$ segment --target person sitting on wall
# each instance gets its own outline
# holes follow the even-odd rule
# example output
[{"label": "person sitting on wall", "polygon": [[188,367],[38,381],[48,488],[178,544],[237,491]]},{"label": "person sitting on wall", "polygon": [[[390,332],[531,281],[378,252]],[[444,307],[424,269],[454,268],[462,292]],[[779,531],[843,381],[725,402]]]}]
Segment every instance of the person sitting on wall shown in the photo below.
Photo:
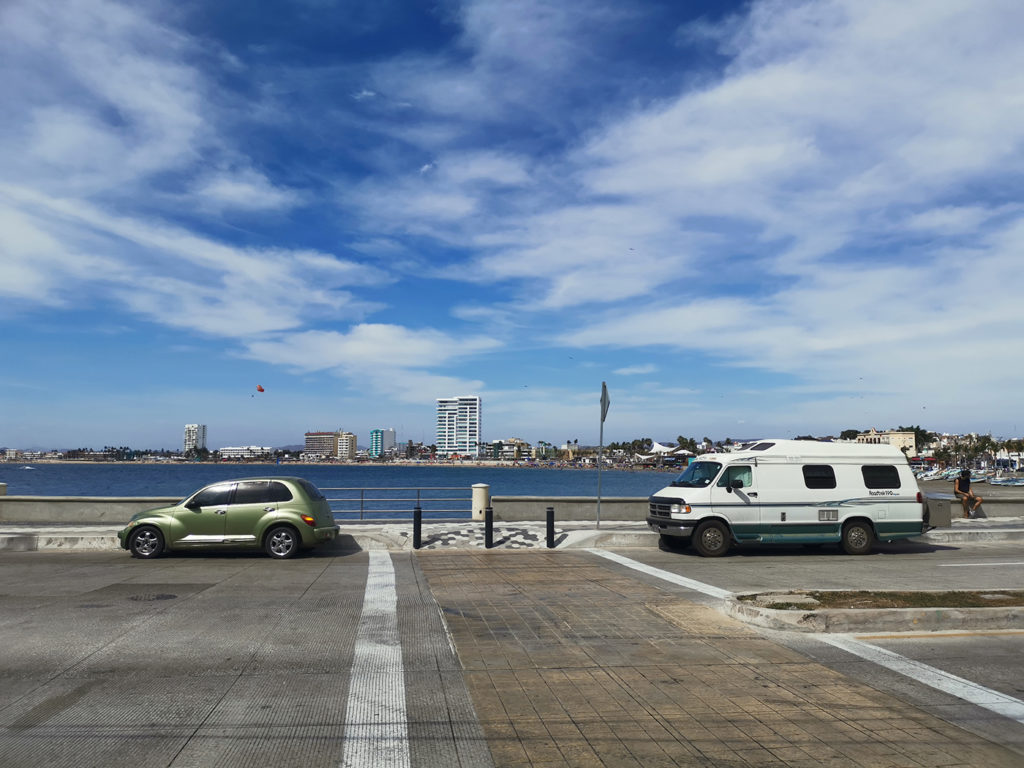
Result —
[{"label": "person sitting on wall", "polygon": [[954,494],[961,501],[963,509],[963,518],[972,518],[984,499],[974,494],[970,489],[971,481],[971,474],[969,469],[963,469],[959,477],[954,480]]}]

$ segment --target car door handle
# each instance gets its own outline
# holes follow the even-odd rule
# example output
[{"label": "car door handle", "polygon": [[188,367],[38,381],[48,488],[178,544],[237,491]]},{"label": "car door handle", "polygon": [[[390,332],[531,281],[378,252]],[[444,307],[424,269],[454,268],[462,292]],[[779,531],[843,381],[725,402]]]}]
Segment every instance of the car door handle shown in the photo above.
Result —
[{"label": "car door handle", "polygon": [[755,492],[749,492],[747,495],[751,497],[757,497],[759,493]]},{"label": "car door handle", "polygon": [[272,506],[268,506],[264,508],[265,513],[266,512],[272,512],[276,511],[276,508]]},{"label": "car door handle", "polygon": [[226,515],[227,510],[225,509],[217,509],[219,510],[215,510],[215,514],[220,515]]}]

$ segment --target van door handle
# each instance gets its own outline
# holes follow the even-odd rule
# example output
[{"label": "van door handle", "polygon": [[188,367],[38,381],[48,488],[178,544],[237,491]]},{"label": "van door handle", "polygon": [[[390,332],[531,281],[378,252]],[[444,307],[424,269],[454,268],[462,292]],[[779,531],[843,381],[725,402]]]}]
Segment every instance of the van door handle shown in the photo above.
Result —
[{"label": "van door handle", "polygon": [[747,495],[751,497],[757,497],[759,493],[755,492],[749,492]]}]

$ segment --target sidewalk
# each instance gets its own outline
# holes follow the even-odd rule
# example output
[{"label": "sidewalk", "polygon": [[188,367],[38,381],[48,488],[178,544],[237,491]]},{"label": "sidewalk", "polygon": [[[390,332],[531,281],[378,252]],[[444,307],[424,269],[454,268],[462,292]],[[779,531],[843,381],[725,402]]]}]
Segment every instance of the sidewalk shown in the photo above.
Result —
[{"label": "sidewalk", "polygon": [[[119,548],[116,531],[122,526],[89,525],[79,526],[0,524],[0,551],[88,550],[99,551]],[[555,524],[555,549],[588,548],[607,548],[657,546],[659,537],[642,522],[603,521],[598,528],[593,522],[566,522]],[[939,544],[976,541],[1024,540],[1024,516],[977,519],[954,519],[951,527],[934,529],[915,540]],[[341,523],[340,548],[412,550],[412,522],[388,523],[359,521]],[[466,520],[423,524],[421,534],[421,549],[452,549],[484,549],[484,523]],[[542,522],[496,523],[493,532],[494,549],[546,548],[546,525]]]}]

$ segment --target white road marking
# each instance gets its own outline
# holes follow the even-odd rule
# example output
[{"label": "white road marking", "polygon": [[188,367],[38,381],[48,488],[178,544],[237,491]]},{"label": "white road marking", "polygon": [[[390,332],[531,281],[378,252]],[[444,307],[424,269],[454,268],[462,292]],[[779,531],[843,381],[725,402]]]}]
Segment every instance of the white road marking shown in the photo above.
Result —
[{"label": "white road marking", "polygon": [[952,564],[939,564],[939,567],[982,567],[1005,566],[1019,566],[1024,565],[1024,562],[1007,562],[1003,563],[974,563]]},{"label": "white road marking", "polygon": [[733,593],[711,585],[684,577],[622,556],[608,551],[596,549],[587,549],[587,551],[644,573],[680,586],[706,594],[719,599],[726,599],[734,595]]},{"label": "white road marking", "polygon": [[856,639],[849,635],[816,634],[816,638],[826,643],[963,700],[1024,724],[1024,701],[1006,695],[933,667]]},{"label": "white road marking", "polygon": [[397,621],[397,597],[394,568],[389,553],[371,549],[363,607],[357,630],[346,711],[342,768],[408,768],[410,759],[402,652]]}]

